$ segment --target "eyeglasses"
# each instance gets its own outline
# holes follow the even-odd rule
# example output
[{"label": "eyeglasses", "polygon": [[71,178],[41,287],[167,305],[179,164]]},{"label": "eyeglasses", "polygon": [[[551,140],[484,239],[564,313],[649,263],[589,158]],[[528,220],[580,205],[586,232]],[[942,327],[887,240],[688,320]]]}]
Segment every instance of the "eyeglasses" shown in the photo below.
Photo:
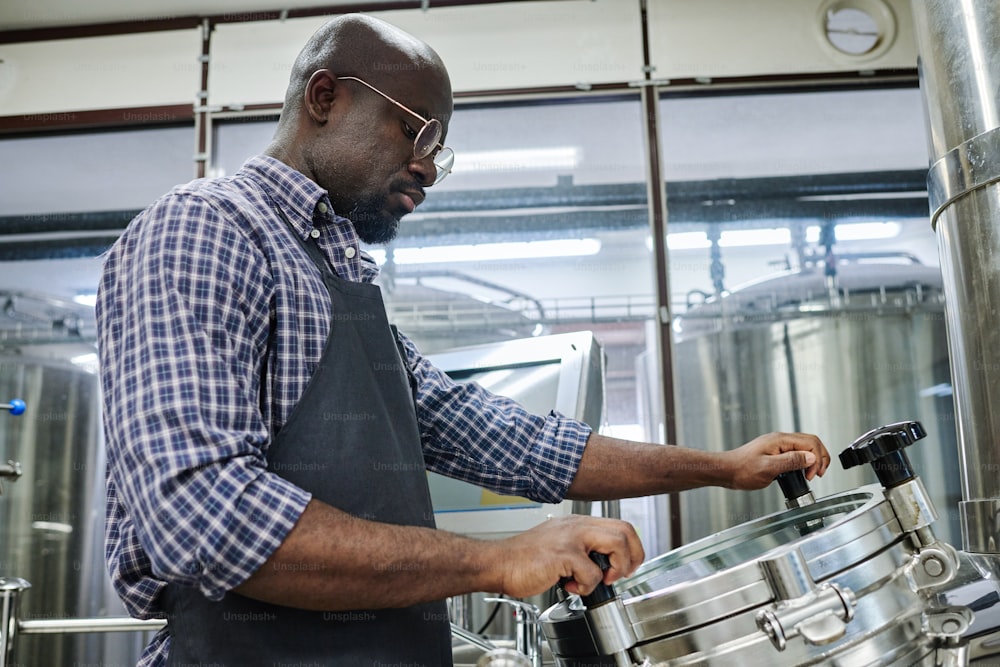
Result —
[{"label": "eyeglasses", "polygon": [[443,130],[441,123],[436,119],[426,119],[365,81],[359,78],[351,76],[339,76],[340,80],[351,80],[360,83],[378,94],[393,104],[421,121],[423,125],[417,133],[414,139],[413,153],[415,158],[420,159],[433,155],[432,160],[436,170],[436,176],[432,186],[440,183],[452,170],[454,163],[454,151],[440,143]]}]

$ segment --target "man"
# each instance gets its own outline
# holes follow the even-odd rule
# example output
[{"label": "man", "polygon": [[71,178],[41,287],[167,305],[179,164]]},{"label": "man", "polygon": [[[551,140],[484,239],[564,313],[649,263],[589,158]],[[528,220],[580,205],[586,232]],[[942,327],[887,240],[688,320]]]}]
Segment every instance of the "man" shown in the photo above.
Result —
[{"label": "man", "polygon": [[[97,306],[108,453],[108,563],[115,586],[133,616],[168,618],[168,626],[148,647],[141,664],[451,664],[446,597],[484,590],[522,598],[542,592],[566,577],[569,591],[584,593],[634,571],[645,557],[635,531],[625,522],[588,517],[557,518],[511,539],[481,542],[434,529],[425,469],[547,502],[639,496],[707,485],[762,489],[780,472],[806,467],[808,478],[824,473],[830,456],[816,437],[800,434],[769,434],[725,454],[612,440],[562,415],[532,416],[510,401],[449,380],[388,325],[374,276],[377,270],[357,242],[386,243],[447,167],[443,142],[452,109],[450,82],[438,54],[408,34],[367,16],[334,18],[314,35],[296,60],[274,142],[231,178],[196,181],[174,189],[136,217],[107,257]],[[605,574],[587,557],[591,550],[609,554],[611,567]]]}]

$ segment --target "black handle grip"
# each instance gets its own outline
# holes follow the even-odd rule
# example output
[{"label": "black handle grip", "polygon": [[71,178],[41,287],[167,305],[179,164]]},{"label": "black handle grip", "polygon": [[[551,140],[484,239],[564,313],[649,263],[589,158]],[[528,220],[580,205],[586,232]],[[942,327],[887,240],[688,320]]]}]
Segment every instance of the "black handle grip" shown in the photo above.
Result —
[{"label": "black handle grip", "polygon": [[[604,603],[614,598],[616,594],[612,586],[603,582],[603,579],[590,594],[581,597],[582,601],[587,608],[592,608]],[[607,555],[596,552],[590,552],[589,557],[601,568],[602,574],[611,568],[610,560]]]},{"label": "black handle grip", "polygon": [[[592,608],[604,603],[614,598],[616,594],[612,586],[604,583],[603,579],[589,595],[581,596],[581,600],[586,608]],[[602,574],[611,568],[610,561],[607,555],[592,550],[588,556],[602,569]],[[562,577],[557,584],[559,588],[564,589],[566,584],[573,580],[567,577]]]},{"label": "black handle grip", "polygon": [[887,489],[915,478],[915,474],[904,449],[928,434],[919,422],[911,421],[890,424],[872,430],[861,436],[838,456],[845,470],[865,463],[871,464],[880,482]]},{"label": "black handle grip", "polygon": [[785,498],[789,500],[794,500],[811,493],[811,490],[806,479],[804,471],[801,469],[791,471],[779,474],[776,479]]}]

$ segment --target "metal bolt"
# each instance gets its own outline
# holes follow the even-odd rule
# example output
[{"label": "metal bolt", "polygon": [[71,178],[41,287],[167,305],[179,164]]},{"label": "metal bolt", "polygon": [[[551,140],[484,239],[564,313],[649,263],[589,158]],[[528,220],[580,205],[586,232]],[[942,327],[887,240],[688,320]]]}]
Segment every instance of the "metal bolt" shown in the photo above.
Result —
[{"label": "metal bolt", "polygon": [[942,623],[941,628],[944,633],[950,634],[954,634],[958,632],[962,629],[962,623],[955,619],[945,619]]},{"label": "metal bolt", "polygon": [[936,557],[931,557],[926,559],[923,564],[925,572],[932,577],[939,577],[945,570],[945,565]]}]

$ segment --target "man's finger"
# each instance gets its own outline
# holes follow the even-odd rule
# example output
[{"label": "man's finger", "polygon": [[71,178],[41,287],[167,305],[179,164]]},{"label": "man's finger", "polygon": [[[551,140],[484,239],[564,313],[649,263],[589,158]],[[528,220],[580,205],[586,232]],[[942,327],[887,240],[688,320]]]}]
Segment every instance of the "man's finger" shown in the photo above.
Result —
[{"label": "man's finger", "polygon": [[780,472],[788,472],[808,468],[812,466],[816,463],[817,459],[816,455],[808,451],[792,451],[781,455],[780,468]]}]

